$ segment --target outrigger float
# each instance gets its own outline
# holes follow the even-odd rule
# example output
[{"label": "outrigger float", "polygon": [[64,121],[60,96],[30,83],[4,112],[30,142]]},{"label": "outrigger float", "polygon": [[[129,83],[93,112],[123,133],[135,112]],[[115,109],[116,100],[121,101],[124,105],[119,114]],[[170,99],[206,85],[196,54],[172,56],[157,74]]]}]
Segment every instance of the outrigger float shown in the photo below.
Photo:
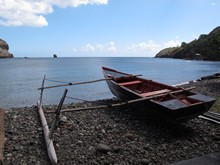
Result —
[{"label": "outrigger float", "polygon": [[[62,112],[68,112],[81,111],[102,109],[106,108],[117,107],[132,104],[139,109],[143,109],[150,113],[154,113],[158,115],[158,117],[162,117],[169,121],[174,122],[182,122],[196,117],[208,111],[215,101],[215,99],[211,97],[190,91],[195,88],[182,88],[170,86],[150,80],[140,78],[138,77],[142,75],[134,75],[125,73],[106,67],[101,67],[105,78],[90,81],[65,83],[57,85],[51,86],[45,86],[45,80],[49,80],[44,76],[41,87],[37,89],[40,90],[40,97],[37,103],[38,107],[38,112],[40,117],[41,123],[43,129],[45,141],[47,148],[48,156],[50,160],[51,164],[57,164],[58,161],[53,143],[52,136],[55,129],[58,123]],[[101,81],[106,81],[109,88],[112,93],[122,101],[114,104],[108,105],[101,105],[97,106],[89,107],[66,109],[62,109],[62,106],[69,90],[65,89],[62,97],[55,111],[44,111],[47,113],[55,113],[55,116],[50,128],[48,126],[47,121],[44,114],[43,105],[43,96],[44,90],[52,88],[85,84],[92,83],[100,82]]]}]

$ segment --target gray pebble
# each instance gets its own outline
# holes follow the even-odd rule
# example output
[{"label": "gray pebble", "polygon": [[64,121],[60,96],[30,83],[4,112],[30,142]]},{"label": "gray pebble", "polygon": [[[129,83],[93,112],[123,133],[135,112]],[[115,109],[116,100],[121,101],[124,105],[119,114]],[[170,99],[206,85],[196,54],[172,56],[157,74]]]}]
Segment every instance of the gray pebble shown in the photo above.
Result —
[{"label": "gray pebble", "polygon": [[105,153],[105,154],[110,151],[110,147],[104,144],[98,144],[96,148],[97,153],[98,152]]},{"label": "gray pebble", "polygon": [[147,159],[143,158],[141,161],[141,164],[146,165],[147,165],[151,162]]}]

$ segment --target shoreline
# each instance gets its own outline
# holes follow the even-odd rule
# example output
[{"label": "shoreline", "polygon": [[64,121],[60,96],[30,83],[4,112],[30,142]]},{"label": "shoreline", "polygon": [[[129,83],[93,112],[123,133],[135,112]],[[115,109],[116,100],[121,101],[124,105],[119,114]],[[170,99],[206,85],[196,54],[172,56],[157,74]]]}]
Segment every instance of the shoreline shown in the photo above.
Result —
[{"label": "shoreline", "polygon": [[[146,114],[142,111],[137,111],[129,105],[124,107],[107,109],[105,110],[93,110],[70,113],[64,113],[61,121],[58,127],[53,134],[53,138],[59,163],[57,164],[151,164],[168,164],[183,160],[205,155],[220,151],[220,135],[219,126],[204,120],[197,118],[182,124],[173,124],[167,123],[153,115]],[[4,164],[39,164],[50,164],[48,159],[42,130],[36,106],[31,107],[15,108],[5,112],[5,137]],[[220,79],[212,79],[210,80],[205,80],[184,84],[183,87],[190,87],[195,86],[195,91],[203,93],[219,99],[220,97],[220,88],[219,90]],[[65,108],[93,106],[98,105],[116,103],[118,100],[114,98],[112,99],[99,100],[92,102],[85,102],[73,104],[64,104]],[[220,103],[218,102],[217,106],[210,110],[220,112]],[[52,110],[56,108],[55,105],[48,105],[43,108]],[[47,121],[51,121],[54,117],[50,114],[46,114]]]}]

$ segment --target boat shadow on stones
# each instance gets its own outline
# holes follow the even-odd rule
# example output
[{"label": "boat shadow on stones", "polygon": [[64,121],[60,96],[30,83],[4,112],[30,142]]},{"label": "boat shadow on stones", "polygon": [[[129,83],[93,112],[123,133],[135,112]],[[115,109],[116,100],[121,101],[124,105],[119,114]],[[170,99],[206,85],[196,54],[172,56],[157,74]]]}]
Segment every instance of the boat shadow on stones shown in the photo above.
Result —
[{"label": "boat shadow on stones", "polygon": [[[178,139],[181,137],[187,137],[194,136],[194,135],[197,131],[195,133],[195,128],[193,128],[193,125],[201,121],[199,121],[198,120],[200,119],[193,119],[189,121],[182,123],[176,123],[168,121],[166,119],[159,117],[154,113],[150,113],[143,109],[137,109],[137,107],[133,105],[126,105],[122,107],[117,107],[111,108],[107,110],[103,110],[103,113],[107,114],[110,119],[120,126],[127,129],[128,132],[132,132],[137,135],[143,137],[151,138],[155,138],[155,136],[160,139],[166,137],[170,138],[170,137]],[[117,98],[112,100],[108,100],[108,104],[113,104],[118,102]]]}]

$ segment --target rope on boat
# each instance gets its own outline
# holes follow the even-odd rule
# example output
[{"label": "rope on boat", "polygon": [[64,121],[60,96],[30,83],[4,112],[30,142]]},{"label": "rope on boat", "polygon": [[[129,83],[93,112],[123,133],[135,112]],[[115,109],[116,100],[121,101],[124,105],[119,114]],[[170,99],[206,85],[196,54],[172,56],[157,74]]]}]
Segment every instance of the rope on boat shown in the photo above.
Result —
[{"label": "rope on boat", "polygon": [[70,82],[66,82],[57,80],[49,79],[44,79],[51,82],[64,83],[68,83]]},{"label": "rope on boat", "polygon": [[66,96],[66,98],[74,100],[82,101],[86,102],[90,102],[92,101],[87,100],[74,97]]}]

